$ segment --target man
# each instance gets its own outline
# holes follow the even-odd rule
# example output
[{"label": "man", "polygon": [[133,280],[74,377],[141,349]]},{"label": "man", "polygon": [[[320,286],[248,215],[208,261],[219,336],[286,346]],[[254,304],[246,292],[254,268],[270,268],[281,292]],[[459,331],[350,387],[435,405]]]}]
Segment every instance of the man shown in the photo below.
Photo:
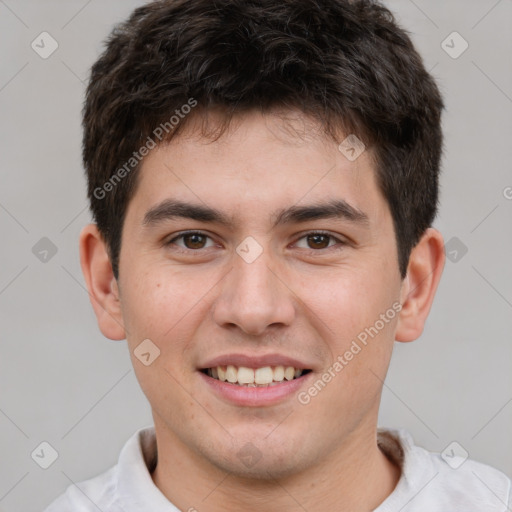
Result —
[{"label": "man", "polygon": [[108,339],[127,340],[137,378],[152,407],[154,428],[141,429],[126,443],[117,465],[104,474],[68,489],[47,511],[261,511],[505,511],[510,500],[510,480],[498,470],[469,460],[455,471],[438,456],[415,446],[407,431],[377,429],[379,401],[394,342],[408,342],[420,337],[441,276],[445,260],[442,235],[431,226],[438,208],[438,177],[442,145],[441,116],[444,101],[409,39],[388,10],[376,2],[339,0],[170,0],[146,4],[113,31],[103,55],[93,66],[84,109],[84,159],[94,223],[83,228],[80,239],[81,264],[101,331]]}]

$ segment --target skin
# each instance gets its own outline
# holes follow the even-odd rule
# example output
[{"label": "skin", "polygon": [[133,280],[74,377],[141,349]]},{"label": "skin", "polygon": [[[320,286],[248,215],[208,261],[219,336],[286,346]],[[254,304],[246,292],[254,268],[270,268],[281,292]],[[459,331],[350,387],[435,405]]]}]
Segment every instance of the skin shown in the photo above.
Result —
[{"label": "skin", "polygon": [[[128,207],[122,235],[119,281],[114,278],[104,243],[94,223],[84,228],[79,239],[82,268],[101,332],[110,340],[127,339],[136,376],[151,405],[157,437],[158,464],[151,478],[164,495],[182,510],[217,512],[222,510],[317,511],[323,510],[371,511],[393,491],[401,472],[380,451],[376,442],[377,415],[384,381],[395,340],[406,343],[421,336],[445,263],[442,235],[430,227],[411,253],[406,279],[400,278],[392,218],[386,200],[377,188],[371,148],[351,163],[338,149],[338,144],[324,135],[315,122],[291,111],[287,122],[277,115],[251,112],[237,117],[227,132],[214,142],[201,136],[195,117],[170,144],[153,149],[143,162],[139,185]],[[366,327],[371,326],[398,301],[403,309],[305,406],[294,395],[277,404],[263,407],[237,406],[214,395],[197,371],[199,365],[214,356],[235,352],[247,354],[282,353],[307,362],[313,373],[300,391],[307,390]],[[333,198],[343,199],[368,215],[368,225],[354,224],[345,219],[319,219],[272,229],[271,213],[297,204],[302,205]],[[168,197],[213,207],[233,216],[237,224],[231,229],[221,225],[179,218],[169,219],[148,229],[141,224],[147,210]],[[148,337],[162,351],[150,366],[143,365],[133,354],[137,346]],[[236,252],[237,246],[249,235],[261,245],[263,253],[249,265]],[[250,468],[236,453],[249,442],[262,457]],[[184,230],[201,230],[209,239],[182,238],[165,245]],[[304,235],[321,229],[333,236],[316,243]]]}]

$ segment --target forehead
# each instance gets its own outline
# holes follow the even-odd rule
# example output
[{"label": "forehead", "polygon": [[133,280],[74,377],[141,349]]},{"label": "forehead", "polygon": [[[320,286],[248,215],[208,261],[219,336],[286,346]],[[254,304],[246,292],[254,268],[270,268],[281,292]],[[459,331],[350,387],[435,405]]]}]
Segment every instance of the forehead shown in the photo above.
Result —
[{"label": "forehead", "polygon": [[167,144],[158,146],[147,155],[141,166],[138,186],[133,201],[141,225],[150,224],[172,212],[182,211],[185,204],[194,206],[197,219],[212,220],[231,226],[246,215],[266,217],[270,228],[291,219],[298,220],[303,213],[310,217],[315,213],[305,213],[305,207],[329,203],[332,214],[336,211],[347,219],[366,223],[388,206],[376,185],[374,160],[371,150],[364,151],[355,159],[349,159],[343,145],[340,152],[339,144],[346,138],[342,135],[339,142],[332,140],[312,121],[306,118],[284,119],[280,116],[253,112],[237,118],[217,140],[201,134],[200,127],[194,120],[178,135]]}]

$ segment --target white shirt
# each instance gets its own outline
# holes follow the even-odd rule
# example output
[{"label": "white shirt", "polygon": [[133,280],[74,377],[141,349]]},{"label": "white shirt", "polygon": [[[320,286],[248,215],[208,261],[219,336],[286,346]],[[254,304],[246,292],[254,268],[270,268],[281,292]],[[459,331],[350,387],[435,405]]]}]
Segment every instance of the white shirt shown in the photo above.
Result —
[{"label": "white shirt", "polygon": [[[438,454],[432,453],[414,444],[410,435],[404,430],[379,429],[378,439],[380,448],[391,460],[400,465],[402,473],[396,488],[374,512],[506,512],[512,504],[510,479],[495,468],[470,460],[457,459],[453,451],[448,451],[450,465]],[[165,497],[152,481],[151,473],[156,463],[156,443],[154,427],[141,428],[127,442],[122,450],[117,464],[99,476],[69,487],[59,498],[46,508],[44,512],[150,512],[180,512],[177,508]]]}]

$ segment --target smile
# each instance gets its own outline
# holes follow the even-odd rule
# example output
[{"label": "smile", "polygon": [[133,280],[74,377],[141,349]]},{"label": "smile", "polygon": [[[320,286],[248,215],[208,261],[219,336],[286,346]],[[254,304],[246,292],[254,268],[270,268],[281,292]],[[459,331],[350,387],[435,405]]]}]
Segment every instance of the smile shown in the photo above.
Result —
[{"label": "smile", "polygon": [[278,385],[286,381],[291,381],[300,377],[308,373],[312,370],[298,368],[291,366],[266,366],[255,369],[243,366],[227,365],[208,368],[200,370],[205,374],[214,379],[236,385],[246,387],[269,387]]}]

